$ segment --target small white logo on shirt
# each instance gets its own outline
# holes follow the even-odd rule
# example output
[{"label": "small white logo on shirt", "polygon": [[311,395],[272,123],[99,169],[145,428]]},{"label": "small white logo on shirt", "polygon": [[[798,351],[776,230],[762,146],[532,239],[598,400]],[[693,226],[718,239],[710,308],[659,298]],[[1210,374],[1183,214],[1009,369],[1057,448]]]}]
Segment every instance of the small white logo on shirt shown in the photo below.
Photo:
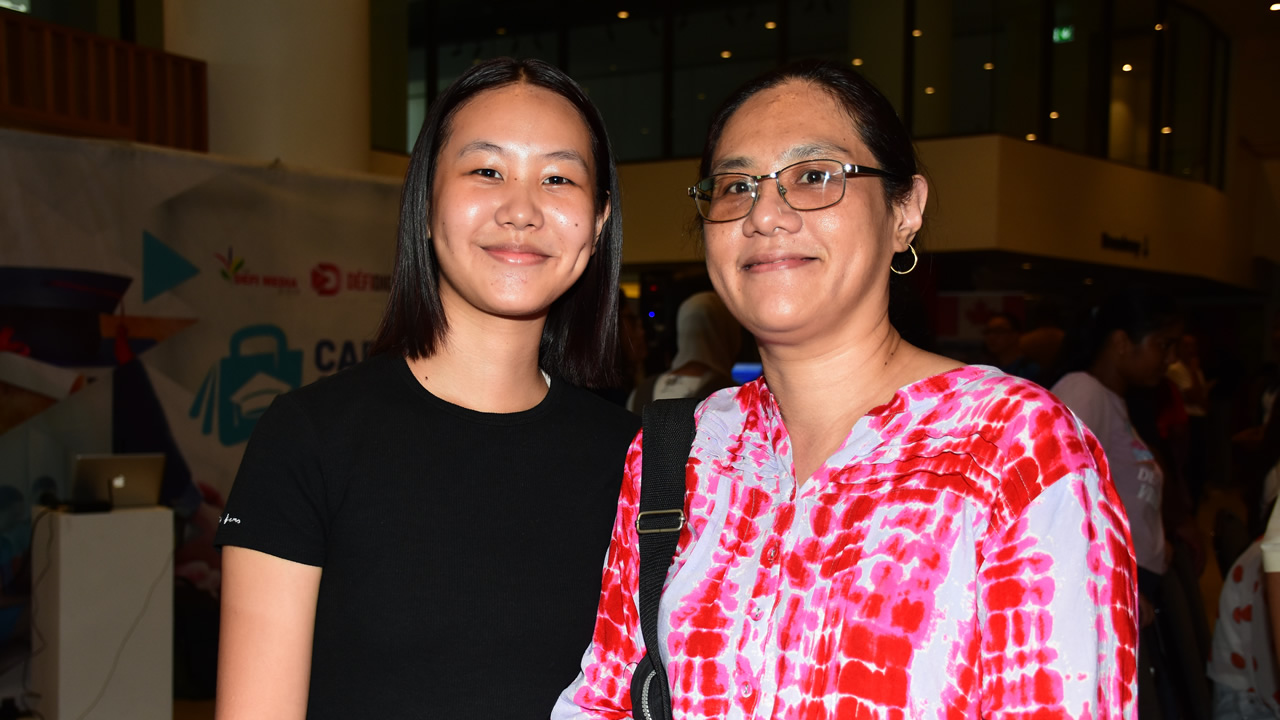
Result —
[{"label": "small white logo on shirt", "polygon": [[221,524],[225,525],[230,523],[241,524],[241,520],[238,518],[232,516],[228,513],[223,516],[221,520]]}]

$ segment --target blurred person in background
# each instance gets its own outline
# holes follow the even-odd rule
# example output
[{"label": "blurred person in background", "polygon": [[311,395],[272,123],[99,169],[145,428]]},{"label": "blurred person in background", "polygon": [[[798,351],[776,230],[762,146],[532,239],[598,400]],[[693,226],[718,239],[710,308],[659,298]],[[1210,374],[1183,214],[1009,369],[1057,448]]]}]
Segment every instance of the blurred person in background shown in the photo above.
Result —
[{"label": "blurred person in background", "polygon": [[732,375],[733,366],[741,347],[742,328],[714,291],[703,291],[690,296],[678,308],[676,322],[676,354],[668,370],[647,378],[638,385],[628,400],[627,408],[639,414],[645,405],[654,400],[688,397],[702,399],[719,389],[736,385]]},{"label": "blurred person in background", "polygon": [[1023,336],[1021,322],[1013,315],[1006,313],[996,313],[989,317],[983,331],[983,341],[984,347],[994,366],[1009,374],[1035,381],[1039,380],[1041,369],[1039,364],[1025,356],[1021,344]]}]

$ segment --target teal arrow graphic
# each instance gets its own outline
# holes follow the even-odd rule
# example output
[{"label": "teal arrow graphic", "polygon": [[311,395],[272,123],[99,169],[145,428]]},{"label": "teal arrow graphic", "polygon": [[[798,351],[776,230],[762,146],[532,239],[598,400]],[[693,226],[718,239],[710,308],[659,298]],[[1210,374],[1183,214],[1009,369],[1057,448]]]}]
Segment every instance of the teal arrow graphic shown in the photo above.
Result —
[{"label": "teal arrow graphic", "polygon": [[149,232],[143,231],[143,272],[142,285],[144,302],[149,300],[177,286],[198,274],[200,270]]}]

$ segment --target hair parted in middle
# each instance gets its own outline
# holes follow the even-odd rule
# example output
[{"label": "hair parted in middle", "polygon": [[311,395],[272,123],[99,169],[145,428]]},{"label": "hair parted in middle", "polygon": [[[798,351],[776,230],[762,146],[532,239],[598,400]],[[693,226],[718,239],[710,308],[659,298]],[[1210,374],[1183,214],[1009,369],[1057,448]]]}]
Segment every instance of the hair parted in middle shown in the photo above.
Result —
[{"label": "hair parted in middle", "polygon": [[415,144],[402,190],[397,248],[389,299],[372,346],[372,353],[397,352],[411,358],[432,356],[447,335],[448,323],[440,297],[439,267],[430,235],[431,202],[435,179],[435,162],[451,131],[451,123],[460,108],[480,93],[524,82],[550,91],[567,100],[579,112],[590,137],[595,176],[594,203],[597,216],[608,206],[610,211],[582,276],[552,304],[541,336],[539,366],[550,374],[584,387],[600,387],[613,381],[617,338],[617,295],[621,261],[622,221],[617,168],[601,114],[579,85],[559,69],[541,60],[497,58],[472,66],[434,100]]}]

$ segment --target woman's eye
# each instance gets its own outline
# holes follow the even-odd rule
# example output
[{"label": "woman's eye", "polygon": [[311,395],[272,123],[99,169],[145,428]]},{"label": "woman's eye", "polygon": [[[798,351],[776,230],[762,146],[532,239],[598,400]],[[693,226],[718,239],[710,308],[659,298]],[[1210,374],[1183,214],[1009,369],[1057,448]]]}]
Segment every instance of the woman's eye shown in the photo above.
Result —
[{"label": "woman's eye", "polygon": [[723,194],[728,195],[751,194],[751,184],[745,181],[728,182],[724,187]]},{"label": "woman's eye", "polygon": [[544,182],[551,185],[570,185],[574,184],[573,181],[562,176],[552,176],[547,178]]},{"label": "woman's eye", "polygon": [[799,174],[796,184],[824,184],[828,179],[828,174],[820,170],[807,170]]},{"label": "woman's eye", "polygon": [[497,171],[491,168],[483,168],[473,171],[473,173],[482,177],[493,179],[501,179],[501,174]]}]

